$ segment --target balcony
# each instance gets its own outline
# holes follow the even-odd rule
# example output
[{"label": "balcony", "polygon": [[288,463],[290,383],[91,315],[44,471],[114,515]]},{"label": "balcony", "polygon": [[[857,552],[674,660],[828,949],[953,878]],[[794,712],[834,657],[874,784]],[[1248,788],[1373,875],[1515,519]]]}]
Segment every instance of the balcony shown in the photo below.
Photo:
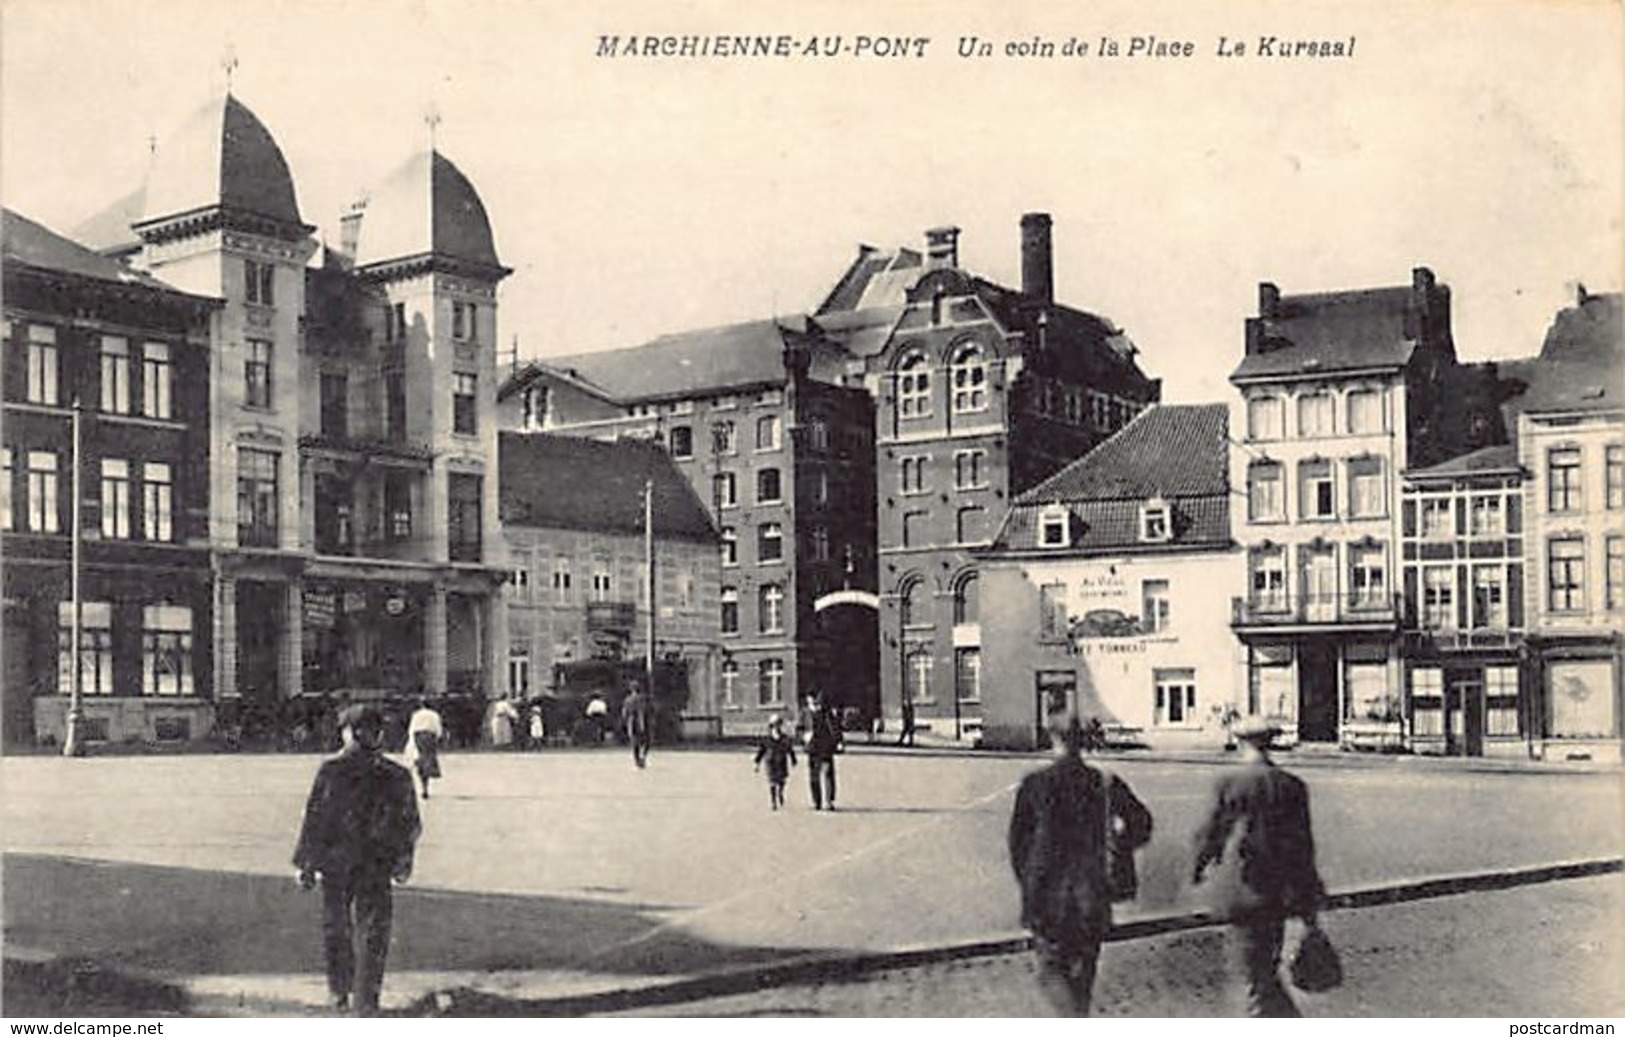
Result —
[{"label": "balcony", "polygon": [[1231,627],[1239,631],[1296,628],[1328,629],[1337,628],[1396,629],[1406,614],[1403,595],[1381,596],[1345,594],[1325,595],[1295,595],[1277,594],[1232,598]]}]

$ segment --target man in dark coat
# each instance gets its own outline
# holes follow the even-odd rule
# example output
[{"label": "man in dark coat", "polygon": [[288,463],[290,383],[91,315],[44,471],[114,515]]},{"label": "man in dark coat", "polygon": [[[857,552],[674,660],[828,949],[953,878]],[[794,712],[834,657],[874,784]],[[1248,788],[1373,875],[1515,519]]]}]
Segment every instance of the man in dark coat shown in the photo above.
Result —
[{"label": "man in dark coat", "polygon": [[1219,777],[1210,814],[1197,833],[1194,881],[1200,883],[1210,865],[1215,866],[1211,884],[1213,910],[1231,921],[1231,953],[1246,982],[1247,1014],[1260,1017],[1296,1017],[1299,1013],[1280,980],[1279,971],[1285,919],[1296,915],[1313,924],[1325,891],[1316,868],[1307,789],[1303,781],[1274,765],[1267,750],[1279,729],[1261,718],[1246,718],[1232,728],[1242,754],[1242,765]]},{"label": "man in dark coat", "polygon": [[836,780],[835,757],[844,747],[844,737],[839,720],[834,710],[825,706],[818,696],[809,699],[810,723],[806,748],[811,795],[815,810],[827,809],[833,812],[836,808]]},{"label": "man in dark coat", "polygon": [[1086,764],[1080,755],[1084,729],[1075,714],[1065,713],[1051,718],[1050,727],[1057,758],[1051,765],[1024,778],[1017,794],[1008,833],[1010,859],[1021,889],[1023,924],[1033,933],[1041,990],[1062,1016],[1087,1016],[1101,945],[1110,928],[1112,901],[1133,897],[1132,852],[1150,840],[1152,816],[1124,781]]},{"label": "man in dark coat", "polygon": [[[334,1009],[347,1010],[353,992],[357,1015],[377,1014],[392,921],[392,882],[405,882],[411,874],[415,844],[421,829],[414,785],[410,772],[380,754],[384,718],[374,706],[351,706],[339,716],[344,749],[323,762],[313,782],[293,860],[302,889],[313,888],[319,875],[323,898],[323,941],[329,988]],[[358,932],[361,939],[359,962],[354,941]]]},{"label": "man in dark coat", "polygon": [[631,747],[635,765],[640,768],[645,767],[652,739],[652,718],[649,700],[638,685],[632,685],[622,704],[622,726]]}]

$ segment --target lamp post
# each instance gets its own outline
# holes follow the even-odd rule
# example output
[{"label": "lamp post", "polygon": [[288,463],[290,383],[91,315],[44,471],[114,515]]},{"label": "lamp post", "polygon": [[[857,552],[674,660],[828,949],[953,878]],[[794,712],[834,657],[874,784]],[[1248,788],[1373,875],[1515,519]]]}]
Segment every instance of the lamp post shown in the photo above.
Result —
[{"label": "lamp post", "polygon": [[653,479],[648,479],[644,488],[644,542],[646,575],[648,586],[648,605],[646,659],[647,688],[652,703],[655,692],[656,628],[657,599],[653,526]]},{"label": "lamp post", "polygon": [[71,600],[70,645],[70,698],[63,744],[63,754],[70,757],[82,755],[81,731],[82,717],[82,662],[81,658],[82,610],[80,581],[81,565],[81,402],[75,394],[71,418],[72,438],[70,489],[71,497],[70,532],[70,596]]}]

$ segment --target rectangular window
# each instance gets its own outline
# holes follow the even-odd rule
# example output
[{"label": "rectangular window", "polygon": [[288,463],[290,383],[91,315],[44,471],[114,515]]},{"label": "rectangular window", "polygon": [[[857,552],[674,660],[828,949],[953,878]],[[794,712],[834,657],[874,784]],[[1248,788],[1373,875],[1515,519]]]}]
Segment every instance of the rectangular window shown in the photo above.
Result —
[{"label": "rectangular window", "polygon": [[27,502],[30,532],[52,534],[60,532],[60,504],[58,476],[58,458],[55,453],[42,451],[29,451],[27,461]]},{"label": "rectangular window", "polygon": [[101,530],[103,537],[110,539],[128,539],[131,535],[130,512],[131,499],[130,484],[131,476],[129,462],[121,459],[103,459],[101,463],[100,499],[101,505]]},{"label": "rectangular window", "polygon": [[192,653],[192,624],[191,609],[183,606],[161,605],[144,607],[143,612],[143,694],[151,696],[191,696],[194,692]]},{"label": "rectangular window", "polygon": [[758,419],[756,429],[756,450],[761,451],[777,450],[780,446],[781,426],[779,417],[775,415],[767,415]]},{"label": "rectangular window", "polygon": [[404,372],[399,370],[387,370],[385,374],[385,406],[386,434],[392,442],[399,443],[405,441],[407,428],[406,381]]},{"label": "rectangular window", "polygon": [[[112,606],[107,603],[81,602],[80,610],[79,669],[80,691],[87,695],[113,695]],[[59,607],[58,693],[65,695],[70,694],[74,677],[72,640],[73,604],[65,600]]]},{"label": "rectangular window", "polygon": [[453,301],[453,338],[457,341],[478,342],[477,318],[477,303]]},{"label": "rectangular window", "polygon": [[1423,625],[1425,629],[1452,630],[1457,627],[1457,616],[1455,602],[1455,569],[1447,566],[1430,566],[1423,569]]},{"label": "rectangular window", "polygon": [[1147,503],[1140,508],[1140,540],[1147,543],[1166,542],[1172,538],[1172,519],[1170,506],[1165,503]]},{"label": "rectangular window", "polygon": [[1282,438],[1284,425],[1284,402],[1281,398],[1272,396],[1250,398],[1247,405],[1249,437],[1254,440],[1276,440]]},{"label": "rectangular window", "polygon": [[720,550],[721,566],[730,567],[738,565],[738,539],[737,532],[734,527],[728,526],[720,529]]},{"label": "rectangular window", "polygon": [[516,696],[528,696],[530,692],[530,659],[523,648],[510,650],[508,669],[508,684],[510,694]]},{"label": "rectangular window", "polygon": [[245,297],[248,302],[266,306],[274,305],[274,265],[250,260],[245,260]]},{"label": "rectangular window", "polygon": [[1449,499],[1443,498],[1426,498],[1421,501],[1421,536],[1425,539],[1447,539],[1453,536],[1455,532],[1454,510]]},{"label": "rectangular window", "polygon": [[142,368],[143,412],[149,418],[168,419],[173,418],[172,372],[170,346],[166,343],[148,341],[143,348]]},{"label": "rectangular window", "polygon": [[779,470],[775,468],[766,468],[758,471],[757,482],[757,504],[779,503],[782,498],[782,490]]},{"label": "rectangular window", "polygon": [[900,492],[906,495],[920,494],[928,491],[926,467],[928,462],[928,456],[907,456],[901,459]]},{"label": "rectangular window", "polygon": [[1386,580],[1385,550],[1382,546],[1365,545],[1351,547],[1349,552],[1350,564],[1350,585],[1353,605],[1357,608],[1385,607],[1389,604]]},{"label": "rectangular window", "polygon": [[562,603],[569,603],[573,598],[572,577],[572,562],[568,556],[560,555],[555,558],[552,574],[552,586],[556,600]]},{"label": "rectangular window", "polygon": [[670,453],[674,459],[687,459],[693,457],[693,431],[691,427],[685,425],[671,428],[669,434]]},{"label": "rectangular window", "polygon": [[1347,395],[1347,420],[1349,431],[1354,434],[1381,433],[1385,426],[1382,394],[1372,390],[1354,390]]},{"label": "rectangular window", "polygon": [[1044,638],[1058,638],[1066,636],[1068,632],[1067,589],[1065,583],[1045,583],[1040,588],[1040,636]]},{"label": "rectangular window", "polygon": [[958,451],[955,456],[955,481],[957,489],[973,489],[985,486],[986,451],[981,450]]},{"label": "rectangular window", "polygon": [[11,504],[13,485],[13,473],[12,452],[10,447],[0,448],[0,461],[3,461],[3,474],[0,474],[0,529],[8,531],[13,529],[13,516]]},{"label": "rectangular window", "polygon": [[733,455],[738,453],[738,436],[736,424],[732,421],[718,421],[713,424],[711,429],[712,441],[712,452],[717,455]]},{"label": "rectangular window", "polygon": [[929,541],[928,527],[929,523],[929,513],[924,511],[910,511],[904,513],[902,517],[902,547],[920,547],[926,545]]},{"label": "rectangular window", "polygon": [[780,561],[783,557],[783,531],[780,523],[763,523],[758,529],[758,561],[763,563]]},{"label": "rectangular window", "polygon": [[1141,583],[1142,617],[1142,627],[1145,632],[1154,633],[1166,631],[1169,627],[1171,616],[1171,601],[1169,580],[1146,580]]},{"label": "rectangular window", "polygon": [[52,406],[59,404],[59,359],[56,341],[56,329],[50,326],[30,325],[28,329],[26,400],[31,403]]},{"label": "rectangular window", "polygon": [[758,605],[759,631],[764,634],[777,634],[784,632],[784,607],[785,597],[783,588],[776,584],[766,584],[758,592]]},{"label": "rectangular window", "polygon": [[814,561],[828,561],[830,557],[830,538],[828,529],[822,526],[815,526],[812,530],[811,536],[812,548],[812,557]]},{"label": "rectangular window", "polygon": [[476,562],[481,559],[482,537],[482,477],[475,475],[455,473],[448,475],[447,499],[448,517],[448,546],[451,561]]},{"label": "rectangular window", "polygon": [[986,509],[979,506],[971,506],[958,509],[956,515],[956,542],[962,544],[971,544],[983,542],[987,537]]},{"label": "rectangular window", "polygon": [[272,342],[265,340],[248,339],[245,345],[244,378],[244,406],[257,409],[271,409],[273,400],[273,374],[272,367],[273,353]]},{"label": "rectangular window", "polygon": [[1063,506],[1050,506],[1041,513],[1039,523],[1039,546],[1047,548],[1062,548],[1070,545],[1070,511]]},{"label": "rectangular window", "polygon": [[1484,673],[1486,704],[1486,734],[1492,737],[1517,737],[1520,733],[1520,713],[1518,701],[1518,672],[1515,666],[1485,666]]},{"label": "rectangular window", "polygon": [[405,306],[402,301],[384,305],[385,333],[385,341],[392,344],[406,341],[406,319]]},{"label": "rectangular window", "polygon": [[762,706],[780,705],[783,701],[784,664],[781,660],[770,659],[759,662],[759,681],[758,704]]},{"label": "rectangular window", "polygon": [[1469,521],[1470,535],[1477,537],[1499,537],[1505,534],[1506,527],[1502,497],[1494,495],[1473,496],[1470,503]]},{"label": "rectangular window", "polygon": [[475,435],[476,427],[477,377],[474,373],[456,372],[453,376],[453,433]]},{"label": "rectangular window", "polygon": [[1471,572],[1473,612],[1471,625],[1475,628],[1502,630],[1507,628],[1507,610],[1505,596],[1505,574],[1502,565],[1476,565]]},{"label": "rectangular window", "polygon": [[722,664],[721,673],[721,687],[722,703],[725,708],[738,708],[738,690],[739,664],[731,659]]},{"label": "rectangular window", "polygon": [[1383,470],[1383,461],[1379,458],[1361,458],[1348,461],[1349,507],[1352,518],[1377,518],[1387,515],[1386,500],[1386,483]]},{"label": "rectangular window", "polygon": [[1333,434],[1333,397],[1328,393],[1312,393],[1298,397],[1298,415],[1299,435],[1304,437],[1327,436]]},{"label": "rectangular window", "polygon": [[718,509],[737,506],[737,486],[735,473],[719,473],[713,477],[713,495]]},{"label": "rectangular window", "polygon": [[906,663],[908,686],[908,693],[912,701],[919,703],[929,703],[934,701],[934,691],[932,685],[932,672],[934,668],[934,658],[928,645],[917,645],[909,650]]},{"label": "rectangular window", "polygon": [[591,600],[597,602],[606,602],[612,598],[613,578],[610,569],[610,562],[606,559],[600,559],[594,562],[594,567],[590,580],[590,588]]},{"label": "rectangular window", "polygon": [[1579,611],[1585,608],[1584,587],[1584,542],[1579,538],[1552,539],[1548,545],[1548,606],[1551,611]]},{"label": "rectangular window", "polygon": [[960,702],[976,702],[980,700],[981,661],[979,648],[957,648],[954,653],[955,669],[955,693]]},{"label": "rectangular window", "polygon": [[403,472],[391,472],[385,475],[384,488],[384,531],[386,539],[396,543],[411,540],[413,524],[411,475]]},{"label": "rectangular window", "polygon": [[243,448],[238,453],[238,529],[240,545],[274,547],[278,542],[280,499],[278,485],[279,453]]},{"label": "rectangular window", "polygon": [[1155,699],[1153,721],[1156,726],[1188,726],[1198,723],[1196,689],[1194,669],[1155,669],[1154,674]]},{"label": "rectangular window", "polygon": [[720,601],[720,633],[729,635],[738,634],[740,627],[739,604],[739,595],[737,589],[732,587],[724,587],[721,592]]},{"label": "rectangular window", "polygon": [[131,405],[131,363],[129,341],[125,337],[103,335],[100,342],[101,410],[106,413],[117,414],[129,414]]},{"label": "rectangular window", "polygon": [[1302,519],[1311,520],[1334,518],[1336,513],[1335,486],[1329,461],[1305,461],[1299,466],[1300,484],[1300,511]]},{"label": "rectangular window", "polygon": [[1285,570],[1285,552],[1282,548],[1254,551],[1252,558],[1251,601],[1253,608],[1262,611],[1277,611],[1286,608]]},{"label": "rectangular window", "polygon": [[1280,521],[1285,519],[1285,505],[1283,471],[1281,465],[1270,463],[1249,465],[1248,482],[1249,520],[1256,522]]},{"label": "rectangular window", "polygon": [[1606,608],[1611,609],[1625,608],[1625,537],[1613,535],[1606,538]]},{"label": "rectangular window", "polygon": [[1555,512],[1575,511],[1580,509],[1582,500],[1581,485],[1581,452],[1578,448],[1565,447],[1548,450],[1548,510]]},{"label": "rectangular window", "polygon": [[1625,448],[1617,445],[1605,446],[1605,495],[1606,507],[1612,511],[1625,507]]}]

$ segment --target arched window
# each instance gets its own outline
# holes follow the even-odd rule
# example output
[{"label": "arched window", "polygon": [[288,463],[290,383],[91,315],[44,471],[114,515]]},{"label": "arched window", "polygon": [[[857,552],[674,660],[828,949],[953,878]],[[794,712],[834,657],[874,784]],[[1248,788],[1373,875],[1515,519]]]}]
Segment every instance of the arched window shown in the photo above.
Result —
[{"label": "arched window", "polygon": [[971,573],[961,578],[955,588],[953,603],[955,625],[977,623],[979,616],[979,583],[977,574]]},{"label": "arched window", "polygon": [[955,413],[979,412],[987,409],[987,364],[982,346],[969,344],[955,350],[951,362],[952,408]]},{"label": "arched window", "polygon": [[927,358],[921,353],[915,352],[904,358],[898,366],[897,387],[897,398],[900,417],[913,418],[929,416],[931,412],[931,381]]},{"label": "arched window", "polygon": [[784,590],[779,584],[766,584],[759,590],[759,616],[761,633],[782,633],[784,628]]},{"label": "arched window", "polygon": [[902,625],[906,627],[931,625],[932,619],[930,612],[931,597],[924,580],[916,578],[904,583],[899,592]]}]

